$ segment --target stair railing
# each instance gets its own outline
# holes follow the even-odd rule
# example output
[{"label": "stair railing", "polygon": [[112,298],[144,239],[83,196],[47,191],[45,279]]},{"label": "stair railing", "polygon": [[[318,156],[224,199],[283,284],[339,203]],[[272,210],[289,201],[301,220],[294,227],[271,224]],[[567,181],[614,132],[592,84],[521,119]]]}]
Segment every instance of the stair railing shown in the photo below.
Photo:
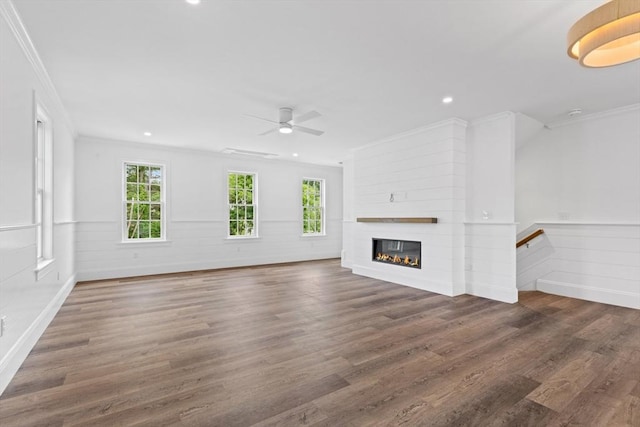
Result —
[{"label": "stair railing", "polygon": [[520,240],[516,243],[516,249],[524,245],[530,246],[528,244],[528,241],[529,242],[535,238],[545,233],[543,229],[537,229],[525,237]]}]

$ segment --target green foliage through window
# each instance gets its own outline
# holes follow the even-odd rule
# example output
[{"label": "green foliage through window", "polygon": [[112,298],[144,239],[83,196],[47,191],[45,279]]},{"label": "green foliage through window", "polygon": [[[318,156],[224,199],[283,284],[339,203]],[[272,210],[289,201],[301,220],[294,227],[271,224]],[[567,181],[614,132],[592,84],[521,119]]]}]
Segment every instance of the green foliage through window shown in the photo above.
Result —
[{"label": "green foliage through window", "polygon": [[256,200],[256,196],[255,175],[235,172],[229,172],[228,176],[229,236],[256,236],[256,213],[257,209]]},{"label": "green foliage through window", "polygon": [[163,176],[163,167],[156,165],[125,163],[126,187],[126,239],[163,239],[163,225],[163,206],[162,194]]},{"label": "green foliage through window", "polygon": [[324,217],[323,194],[324,186],[322,180],[307,179],[303,179],[302,184],[302,196],[303,218],[303,234],[324,234]]}]

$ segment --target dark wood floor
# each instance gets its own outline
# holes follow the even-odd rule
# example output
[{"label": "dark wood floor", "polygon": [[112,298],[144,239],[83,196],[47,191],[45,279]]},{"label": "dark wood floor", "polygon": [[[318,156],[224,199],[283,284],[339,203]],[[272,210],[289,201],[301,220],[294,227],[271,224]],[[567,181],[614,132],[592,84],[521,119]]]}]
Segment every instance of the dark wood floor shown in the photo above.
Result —
[{"label": "dark wood floor", "polygon": [[520,303],[511,305],[469,296],[451,298],[358,276],[340,268],[338,260],[85,283],[77,286],[0,399],[0,426],[154,426],[170,425],[215,426],[283,425],[338,426],[400,425],[407,426],[640,426],[640,311],[532,292],[520,294]]}]

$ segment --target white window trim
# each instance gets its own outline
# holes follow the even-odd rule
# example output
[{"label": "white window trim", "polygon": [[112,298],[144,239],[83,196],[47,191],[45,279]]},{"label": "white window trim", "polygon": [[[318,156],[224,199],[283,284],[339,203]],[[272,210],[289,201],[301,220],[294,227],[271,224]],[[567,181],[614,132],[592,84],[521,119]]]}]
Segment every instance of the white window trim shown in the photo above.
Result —
[{"label": "white window trim", "polygon": [[[161,243],[170,242],[167,238],[167,201],[166,203],[168,175],[166,164],[159,162],[154,162],[146,160],[124,160],[121,165],[121,199],[122,207],[121,216],[122,220],[121,231],[121,240],[119,243],[127,245],[133,245],[137,244],[146,246]],[[127,215],[127,211],[126,207],[127,203],[127,196],[126,165],[131,164],[146,166],[157,167],[162,169],[161,199],[160,203],[161,207],[161,237],[158,238],[128,239]]]},{"label": "white window trim", "polygon": [[[306,233],[302,232],[301,236],[305,238],[322,237],[327,237],[326,228],[326,185],[326,180],[322,178],[306,177],[303,176],[301,179],[301,183],[306,180],[313,181],[319,181],[321,184],[321,207],[322,223],[321,225],[322,229],[322,233]],[[301,225],[300,229],[304,230],[304,207],[301,203],[300,211]],[[299,200],[302,201],[303,196],[302,192],[303,190],[300,184],[300,195]]]},{"label": "white window trim", "polygon": [[[260,238],[259,231],[259,210],[258,197],[259,193],[258,186],[258,175],[256,172],[235,170],[227,170],[225,174],[224,183],[226,190],[226,229],[227,233],[226,240],[252,240]],[[231,218],[229,217],[229,213],[231,205],[229,202],[229,190],[228,177],[231,173],[236,174],[253,175],[253,196],[254,216],[253,220],[254,224],[254,235],[230,235],[230,224]]]},{"label": "white window trim", "polygon": [[[53,269],[55,259],[54,254],[53,230],[54,224],[53,218],[54,206],[54,178],[53,169],[54,165],[53,152],[53,122],[47,109],[34,92],[33,99],[34,110],[33,127],[34,168],[33,173],[34,183],[33,192],[33,220],[36,232],[36,266],[35,270],[36,280],[40,280]],[[42,196],[40,200],[40,213],[38,209],[39,177],[43,180]],[[39,148],[40,134],[42,128],[43,145]],[[37,161],[42,158],[42,167]],[[42,127],[37,125],[42,122]]]}]

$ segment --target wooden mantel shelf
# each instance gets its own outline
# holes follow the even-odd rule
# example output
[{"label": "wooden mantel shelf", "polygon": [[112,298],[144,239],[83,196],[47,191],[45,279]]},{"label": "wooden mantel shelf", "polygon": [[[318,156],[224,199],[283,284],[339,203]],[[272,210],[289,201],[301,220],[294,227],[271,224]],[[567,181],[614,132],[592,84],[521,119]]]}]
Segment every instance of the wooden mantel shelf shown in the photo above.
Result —
[{"label": "wooden mantel shelf", "polygon": [[358,217],[356,222],[377,223],[436,223],[438,222],[437,218],[431,217],[385,217],[381,218],[363,217]]}]

